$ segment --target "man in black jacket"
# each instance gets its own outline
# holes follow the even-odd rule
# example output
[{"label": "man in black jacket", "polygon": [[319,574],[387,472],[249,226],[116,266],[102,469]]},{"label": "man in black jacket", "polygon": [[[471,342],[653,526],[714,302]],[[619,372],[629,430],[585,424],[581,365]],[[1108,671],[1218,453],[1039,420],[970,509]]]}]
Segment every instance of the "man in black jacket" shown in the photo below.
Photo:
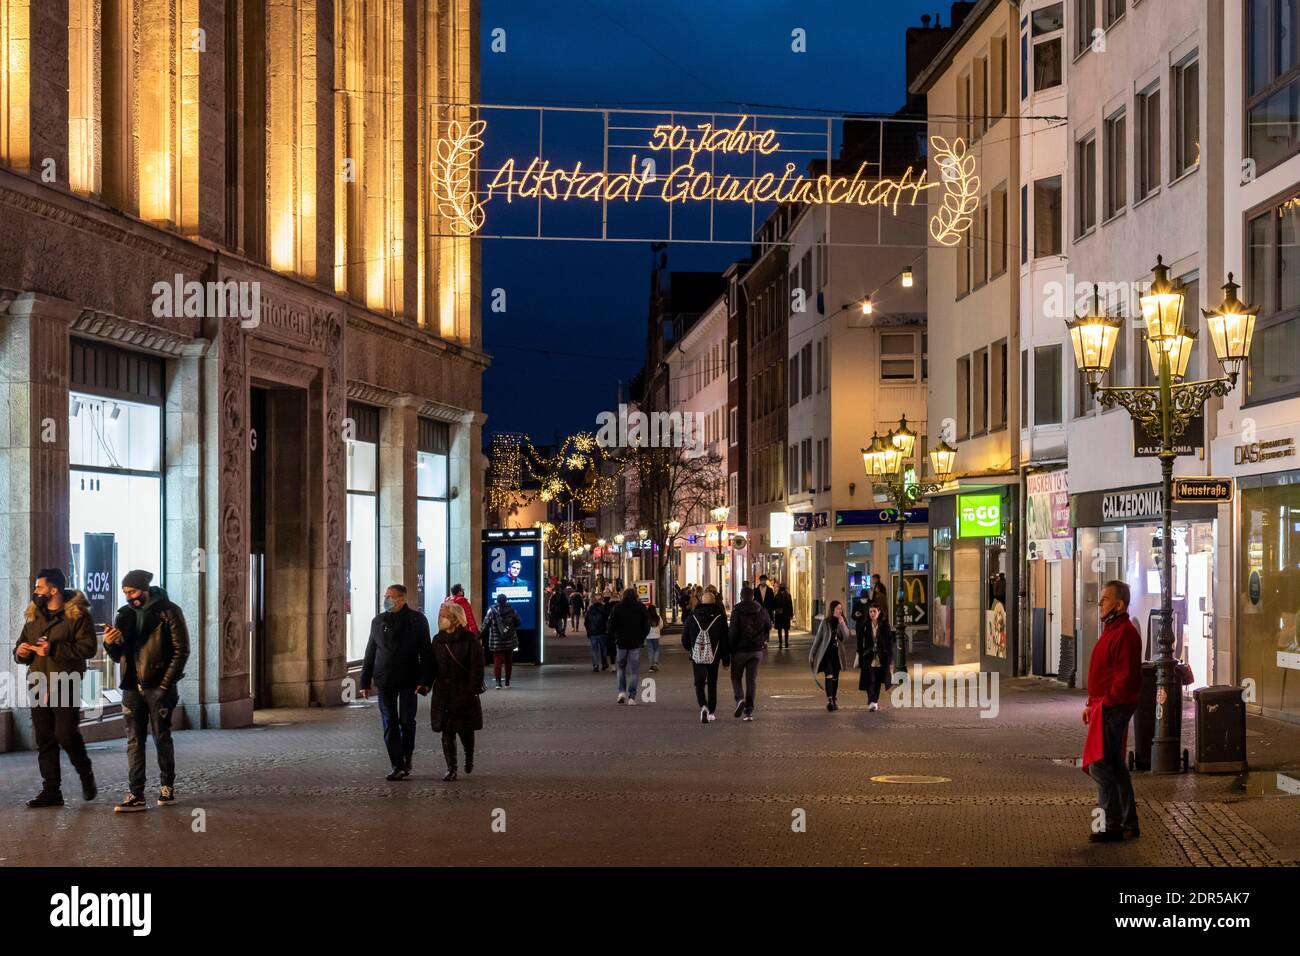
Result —
[{"label": "man in black jacket", "polygon": [[126,573],[121,588],[127,603],[119,609],[113,626],[105,629],[104,648],[110,659],[121,664],[119,683],[128,742],[129,794],[113,809],[117,812],[143,811],[149,808],[143,797],[146,774],[145,739],[151,730],[154,737],[160,776],[158,807],[175,803],[175,766],[171,727],[172,714],[179,700],[179,685],[190,650],[188,632],[183,613],[162,588],[150,585],[153,573],[137,569]]},{"label": "man in black jacket", "polygon": [[384,610],[373,619],[360,679],[360,689],[363,696],[369,698],[373,684],[379,691],[379,707],[385,745],[393,768],[386,778],[391,782],[404,779],[411,773],[418,708],[417,695],[427,695],[432,684],[434,667],[429,625],[424,615],[407,605],[405,585],[393,584],[385,591]]},{"label": "man in black jacket", "polygon": [[[728,631],[728,643],[733,691],[736,699],[734,717],[742,717],[746,721],[752,721],[756,694],[757,672],[772,624],[769,614],[756,600],[753,590],[747,588],[742,591],[742,599],[733,610]],[[745,685],[742,691],[742,676]]]},{"label": "man in black jacket", "polygon": [[33,728],[43,786],[41,793],[26,804],[30,808],[64,806],[61,788],[60,746],[67,754],[80,777],[85,800],[95,799],[97,789],[89,756],[79,729],[81,714],[81,678],[96,649],[96,638],[89,605],[81,591],[66,591],[63,571],[56,568],[39,570],[13,660],[27,666]]}]

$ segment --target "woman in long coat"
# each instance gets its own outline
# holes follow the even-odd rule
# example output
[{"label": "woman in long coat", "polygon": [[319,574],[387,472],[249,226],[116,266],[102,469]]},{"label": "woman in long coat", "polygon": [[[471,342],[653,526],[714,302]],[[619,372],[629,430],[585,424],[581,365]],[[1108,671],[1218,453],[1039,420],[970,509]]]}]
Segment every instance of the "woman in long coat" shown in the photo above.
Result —
[{"label": "woman in long coat", "polygon": [[881,688],[891,684],[890,674],[893,648],[893,634],[886,615],[878,605],[872,604],[869,609],[867,618],[860,622],[857,631],[857,648],[859,657],[860,675],[859,689],[868,692],[870,711],[877,711]]},{"label": "woman in long coat", "polygon": [[459,737],[465,752],[465,771],[468,775],[473,770],[474,732],[482,729],[483,721],[479,696],[484,688],[484,661],[481,641],[467,629],[465,613],[458,605],[448,602],[439,607],[439,632],[433,639],[434,677],[431,696],[431,722],[433,731],[441,733],[443,749],[447,765],[443,781],[454,781],[457,777],[457,757],[456,738]]},{"label": "woman in long coat", "polygon": [[832,601],[827,615],[820,624],[810,650],[809,663],[815,682],[819,673],[825,674],[825,690],[827,698],[827,711],[838,710],[837,695],[840,670],[847,669],[846,650],[851,634],[844,616],[844,607],[840,601]]}]

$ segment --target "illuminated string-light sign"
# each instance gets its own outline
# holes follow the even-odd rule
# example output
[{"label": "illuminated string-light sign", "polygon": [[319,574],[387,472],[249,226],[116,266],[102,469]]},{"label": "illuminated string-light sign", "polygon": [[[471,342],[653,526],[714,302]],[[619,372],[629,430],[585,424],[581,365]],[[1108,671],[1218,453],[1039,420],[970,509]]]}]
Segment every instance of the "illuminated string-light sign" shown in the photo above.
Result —
[{"label": "illuminated string-light sign", "polygon": [[[483,145],[486,121],[450,122],[439,142],[433,172],[439,209],[455,234],[469,236],[480,231],[485,221],[484,206],[499,197],[509,204],[517,200],[589,201],[595,203],[634,203],[652,199],[666,203],[715,202],[745,204],[780,203],[811,205],[880,206],[897,216],[899,208],[925,204],[930,190],[943,189],[943,198],[929,225],[932,237],[942,245],[956,245],[973,223],[973,211],[978,205],[979,178],[975,174],[975,160],[961,139],[950,141],[936,135],[929,139],[942,174],[940,182],[929,182],[927,171],[908,168],[896,178],[873,175],[871,162],[862,162],[852,174],[802,173],[794,162],[787,162],[780,172],[770,170],[748,176],[699,168],[707,158],[712,166],[716,157],[771,156],[781,148],[777,130],[750,128],[752,117],[745,115],[729,126],[703,122],[693,127],[670,123],[655,126],[641,156],[633,151],[625,169],[586,168],[581,160],[567,167],[536,156],[525,162],[508,157],[483,185],[481,197],[474,193],[472,171]],[[685,153],[686,159],[659,175],[656,156]]]}]

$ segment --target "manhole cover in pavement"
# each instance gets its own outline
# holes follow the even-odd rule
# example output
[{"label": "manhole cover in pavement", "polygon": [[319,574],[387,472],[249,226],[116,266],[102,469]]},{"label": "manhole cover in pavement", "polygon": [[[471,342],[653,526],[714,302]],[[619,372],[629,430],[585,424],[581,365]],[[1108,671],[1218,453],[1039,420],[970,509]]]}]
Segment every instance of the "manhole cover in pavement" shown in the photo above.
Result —
[{"label": "manhole cover in pavement", "polygon": [[950,778],[940,776],[899,774],[887,774],[871,777],[871,782],[895,784],[937,784],[951,782]]}]

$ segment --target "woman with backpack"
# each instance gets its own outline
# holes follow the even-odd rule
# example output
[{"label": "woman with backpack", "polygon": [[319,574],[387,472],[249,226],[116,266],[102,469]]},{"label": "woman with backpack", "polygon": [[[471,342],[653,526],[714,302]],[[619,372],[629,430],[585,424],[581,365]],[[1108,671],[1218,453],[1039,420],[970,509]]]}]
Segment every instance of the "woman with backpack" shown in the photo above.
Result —
[{"label": "woman with backpack", "polygon": [[842,670],[847,669],[846,650],[850,635],[842,602],[832,600],[827,616],[821,621],[810,652],[809,663],[816,683],[818,673],[825,675],[825,690],[827,698],[827,711],[838,710],[837,695],[839,675]]},{"label": "woman with backpack", "polygon": [[646,638],[646,644],[648,655],[650,672],[659,671],[660,647],[662,619],[655,605],[651,603],[646,606],[647,620],[650,628]]},{"label": "woman with backpack", "polygon": [[[507,595],[499,592],[496,605],[490,609],[484,620],[484,628],[487,634],[489,649],[493,653],[494,675],[497,689],[510,688],[513,653],[518,647],[518,629],[521,623],[519,615],[509,603]],[[504,668],[504,686],[501,680]]]},{"label": "woman with backpack", "polygon": [[859,623],[857,634],[857,648],[861,676],[858,689],[868,693],[870,711],[877,711],[881,688],[890,684],[890,670],[893,636],[885,614],[878,605],[872,604],[868,610],[868,617]]},{"label": "woman with backpack", "polygon": [[729,665],[728,625],[725,612],[718,603],[714,592],[702,592],[698,603],[686,619],[682,639],[683,646],[691,658],[697,699],[700,709],[700,722],[705,725],[715,719],[719,665]]}]

